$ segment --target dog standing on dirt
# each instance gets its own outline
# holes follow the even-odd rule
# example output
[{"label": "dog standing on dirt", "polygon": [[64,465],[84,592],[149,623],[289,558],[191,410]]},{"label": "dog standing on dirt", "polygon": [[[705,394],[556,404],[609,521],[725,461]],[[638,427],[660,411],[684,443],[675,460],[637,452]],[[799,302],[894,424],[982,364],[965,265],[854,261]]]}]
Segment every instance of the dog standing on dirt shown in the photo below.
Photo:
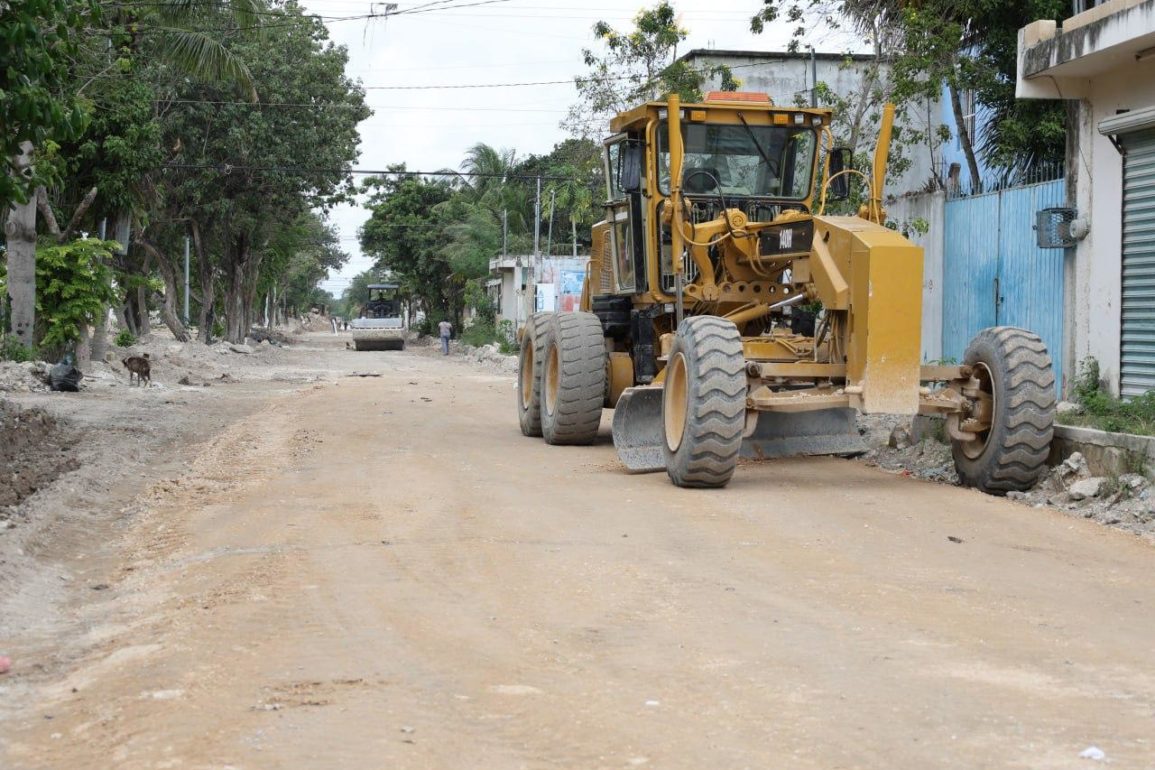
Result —
[{"label": "dog standing on dirt", "polygon": [[151,384],[150,369],[150,361],[148,352],[140,356],[132,356],[122,359],[122,363],[130,374],[130,386],[133,385],[134,377],[137,385]]}]

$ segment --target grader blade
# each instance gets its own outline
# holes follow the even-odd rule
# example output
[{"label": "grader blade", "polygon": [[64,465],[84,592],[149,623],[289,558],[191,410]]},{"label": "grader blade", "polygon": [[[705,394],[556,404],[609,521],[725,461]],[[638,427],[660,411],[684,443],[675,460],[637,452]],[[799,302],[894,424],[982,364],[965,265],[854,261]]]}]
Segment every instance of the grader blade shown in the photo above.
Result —
[{"label": "grader blade", "polygon": [[662,387],[630,387],[623,391],[615,407],[612,428],[613,439],[619,458],[630,473],[644,473],[662,471],[666,469],[663,447],[664,438],[662,423]]},{"label": "grader blade", "polygon": [[756,429],[744,439],[741,448],[741,457],[758,460],[795,456],[820,455],[855,455],[867,451],[868,446],[858,431],[855,410],[847,408],[839,408],[805,412],[789,413],[763,412],[758,415]]}]

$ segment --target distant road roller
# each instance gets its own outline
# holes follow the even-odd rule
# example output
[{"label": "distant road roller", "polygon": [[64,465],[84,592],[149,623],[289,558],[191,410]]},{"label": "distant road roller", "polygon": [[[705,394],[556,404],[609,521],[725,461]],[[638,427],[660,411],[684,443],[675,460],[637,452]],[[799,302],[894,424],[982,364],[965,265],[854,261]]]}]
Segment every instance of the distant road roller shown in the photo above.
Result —
[{"label": "distant road roller", "polygon": [[[676,486],[718,488],[730,482],[741,456],[757,459],[819,454],[852,455],[867,449],[856,427],[856,412],[943,415],[962,483],[996,495],[1033,486],[1043,472],[1052,437],[1055,392],[1051,358],[1037,334],[1019,328],[997,327],[980,331],[958,365],[924,365],[920,359],[923,250],[884,224],[883,187],[894,109],[886,106],[870,173],[853,169],[850,150],[833,146],[829,110],[775,107],[764,94],[715,92],[700,103],[682,105],[676,95],[616,115],[604,147],[607,199],[604,219],[597,224],[579,312],[533,314],[521,336],[517,405],[521,431],[552,444],[587,444],[595,440],[604,406],[614,409],[612,437],[623,466],[631,472],[666,471]],[[864,199],[854,216],[825,215],[826,202],[849,198],[851,176],[863,178]]]},{"label": "distant road roller", "polygon": [[368,285],[370,296],[369,300],[362,308],[359,317],[352,320],[349,325],[352,332],[354,349],[358,351],[403,350],[405,345],[406,333],[402,304],[399,295],[399,285],[394,283],[381,283]]}]

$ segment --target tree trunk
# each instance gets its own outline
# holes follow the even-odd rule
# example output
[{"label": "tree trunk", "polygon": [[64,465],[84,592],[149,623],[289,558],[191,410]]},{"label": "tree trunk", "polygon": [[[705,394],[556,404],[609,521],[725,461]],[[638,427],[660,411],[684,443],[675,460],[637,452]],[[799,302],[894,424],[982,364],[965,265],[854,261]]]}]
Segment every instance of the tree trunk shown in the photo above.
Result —
[{"label": "tree trunk", "polygon": [[[135,308],[137,315],[137,323],[140,337],[151,333],[151,325],[148,301],[149,297],[149,290],[147,286],[139,286],[136,290]],[[148,275],[147,265],[143,274]]]},{"label": "tree trunk", "polygon": [[215,290],[213,269],[205,253],[198,223],[194,220],[189,224],[197,260],[198,277],[201,291],[201,298],[199,317],[199,338],[206,344],[210,344],[212,340],[212,331],[215,320]]},{"label": "tree trunk", "polygon": [[[6,224],[8,273],[7,282],[8,299],[11,309],[10,329],[20,344],[30,348],[35,345],[35,312],[36,290],[35,272],[36,260],[36,202],[34,194],[26,204],[12,204]],[[32,158],[32,144],[24,141],[21,155],[16,157],[15,164],[18,173],[30,167]]]},{"label": "tree trunk", "polygon": [[950,84],[949,89],[953,115],[963,151],[967,162],[971,180],[971,193],[978,193],[982,191],[982,181],[973,145],[972,138],[968,132],[959,94],[956,86]]},{"label": "tree trunk", "polygon": [[108,321],[108,308],[104,307],[99,315],[93,331],[90,360],[99,361],[104,360],[108,349],[108,337],[107,333]]},{"label": "tree trunk", "polygon": [[75,365],[83,371],[85,367],[85,363],[92,360],[92,338],[91,327],[87,324],[81,324],[79,330],[79,337],[76,345],[75,358]]},{"label": "tree trunk", "polygon": [[247,232],[236,236],[229,246],[229,252],[226,256],[229,267],[226,291],[227,339],[235,344],[243,343],[256,319],[257,285],[259,274],[260,259],[252,253],[252,241]]},{"label": "tree trunk", "polygon": [[161,274],[165,289],[163,295],[158,293],[154,294],[154,299],[159,307],[161,318],[176,340],[182,342],[187,342],[189,338],[188,331],[180,319],[176,306],[178,290],[175,268],[162,252],[149,242],[141,238],[136,242],[150,254],[157,264],[158,269]]}]

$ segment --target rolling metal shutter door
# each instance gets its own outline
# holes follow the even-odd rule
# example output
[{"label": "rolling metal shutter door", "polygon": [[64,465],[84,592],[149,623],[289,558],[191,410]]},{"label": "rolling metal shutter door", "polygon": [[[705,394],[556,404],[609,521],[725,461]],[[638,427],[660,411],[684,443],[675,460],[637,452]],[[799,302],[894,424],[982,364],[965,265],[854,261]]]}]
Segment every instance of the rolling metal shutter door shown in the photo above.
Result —
[{"label": "rolling metal shutter door", "polygon": [[1126,153],[1124,159],[1123,198],[1122,289],[1121,391],[1124,396],[1140,395],[1155,388],[1155,129],[1120,135]]}]

